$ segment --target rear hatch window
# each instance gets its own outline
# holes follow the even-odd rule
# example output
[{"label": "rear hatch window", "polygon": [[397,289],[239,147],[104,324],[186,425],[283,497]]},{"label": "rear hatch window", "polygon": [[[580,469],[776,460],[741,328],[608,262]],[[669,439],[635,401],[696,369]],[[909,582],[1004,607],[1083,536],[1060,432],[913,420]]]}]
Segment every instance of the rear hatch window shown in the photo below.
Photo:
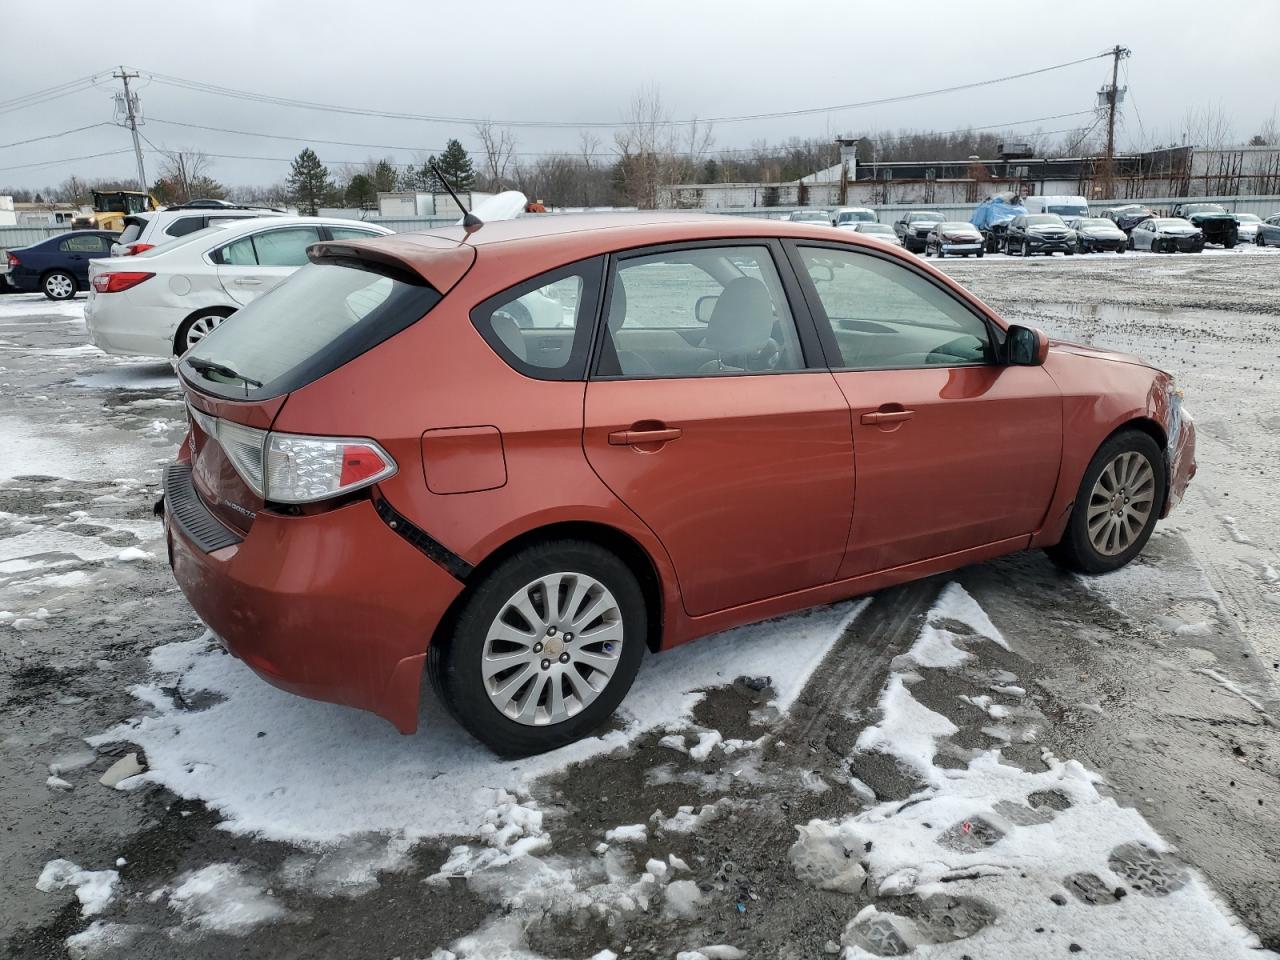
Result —
[{"label": "rear hatch window", "polygon": [[358,261],[312,263],[300,268],[288,281],[239,310],[184,355],[180,366],[185,379],[206,393],[237,400],[261,400],[291,392],[327,374],[419,320],[438,303],[442,296],[418,275],[392,267]]}]

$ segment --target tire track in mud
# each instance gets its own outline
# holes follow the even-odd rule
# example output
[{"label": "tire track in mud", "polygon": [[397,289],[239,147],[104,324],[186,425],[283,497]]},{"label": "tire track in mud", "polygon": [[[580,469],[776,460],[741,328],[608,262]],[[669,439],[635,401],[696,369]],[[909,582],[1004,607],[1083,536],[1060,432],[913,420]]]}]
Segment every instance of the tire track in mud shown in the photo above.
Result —
[{"label": "tire track in mud", "polygon": [[913,641],[941,589],[941,582],[930,579],[888,589],[873,596],[869,605],[849,626],[818,667],[793,706],[780,736],[790,741],[811,742],[826,735],[831,729],[835,718],[841,716],[855,704],[874,701],[885,681],[891,658]]}]

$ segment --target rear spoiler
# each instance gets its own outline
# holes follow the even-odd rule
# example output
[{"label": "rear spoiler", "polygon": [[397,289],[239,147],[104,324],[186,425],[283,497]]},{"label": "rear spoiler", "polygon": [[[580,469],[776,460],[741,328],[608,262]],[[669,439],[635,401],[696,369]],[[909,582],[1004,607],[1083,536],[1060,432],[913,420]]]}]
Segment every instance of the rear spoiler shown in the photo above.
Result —
[{"label": "rear spoiler", "polygon": [[439,237],[425,234],[394,234],[365,240],[323,241],[309,246],[307,251],[310,262],[346,264],[375,270],[411,283],[428,285],[442,295],[454,287],[472,266],[476,258],[475,247]]}]

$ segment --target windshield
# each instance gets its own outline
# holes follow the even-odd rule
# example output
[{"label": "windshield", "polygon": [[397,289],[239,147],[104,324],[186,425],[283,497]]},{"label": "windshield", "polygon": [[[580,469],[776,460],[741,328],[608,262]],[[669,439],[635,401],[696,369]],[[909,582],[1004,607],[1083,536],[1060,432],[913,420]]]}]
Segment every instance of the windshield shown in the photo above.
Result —
[{"label": "windshield", "polygon": [[1110,220],[1103,218],[1085,218],[1078,221],[1078,226],[1082,228],[1109,228],[1114,229],[1114,224]]},{"label": "windshield", "polygon": [[1186,220],[1179,218],[1165,218],[1161,219],[1154,219],[1146,222],[1154,225],[1158,229],[1172,227],[1191,227],[1192,225]]},{"label": "windshield", "polygon": [[920,212],[907,214],[907,222],[914,222],[929,221],[936,222],[942,219],[940,214],[932,212]]},{"label": "windshield", "polygon": [[1218,204],[1210,203],[1196,203],[1185,205],[1182,209],[1184,214],[1211,213],[1223,214],[1226,213],[1225,208]]},{"label": "windshield", "polygon": [[[294,390],[343,365],[420,319],[442,298],[420,278],[393,270],[384,273],[372,266],[314,263],[301,267],[290,279],[232,315],[184,355],[183,370],[187,379],[209,392],[230,397],[267,398]],[[187,361],[204,360],[227,367],[248,381],[260,381],[263,386],[250,390],[242,381],[214,373],[199,373]]]},{"label": "windshield", "polygon": [[1088,214],[1088,210],[1086,206],[1075,204],[1053,204],[1046,207],[1048,212],[1062,216],[1070,216],[1077,217]]},{"label": "windshield", "polygon": [[103,212],[140,213],[149,210],[146,195],[118,192],[110,193],[94,192],[94,209]]},{"label": "windshield", "polygon": [[1051,214],[1044,214],[1030,215],[1025,218],[1028,225],[1047,225],[1066,226],[1058,215]]},{"label": "windshield", "polygon": [[1236,214],[1237,221],[1244,223],[1258,223],[1262,221],[1257,215],[1244,213],[1246,214]]},{"label": "windshield", "polygon": [[797,211],[791,214],[791,219],[797,221],[817,221],[822,222],[829,221],[829,215],[824,211],[811,211]]},{"label": "windshield", "polygon": [[944,231],[953,231],[976,232],[976,230],[969,222],[953,221],[947,221],[939,224],[939,230]]},{"label": "windshield", "polygon": [[867,222],[875,221],[876,217],[873,211],[865,209],[857,209],[855,210],[845,210],[840,212],[837,217],[838,222],[860,221]]},{"label": "windshield", "polygon": [[861,223],[857,228],[857,232],[880,234],[894,234],[893,228],[885,224],[875,223]]}]

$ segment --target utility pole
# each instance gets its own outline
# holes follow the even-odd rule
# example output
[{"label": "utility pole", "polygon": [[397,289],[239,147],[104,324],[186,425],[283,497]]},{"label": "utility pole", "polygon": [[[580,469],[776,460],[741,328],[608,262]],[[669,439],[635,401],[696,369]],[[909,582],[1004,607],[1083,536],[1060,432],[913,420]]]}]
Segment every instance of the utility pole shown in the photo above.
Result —
[{"label": "utility pole", "polygon": [[145,173],[137,121],[137,102],[136,95],[130,93],[129,80],[139,78],[139,73],[128,73],[122,64],[119,73],[113,73],[113,78],[122,80],[124,89],[124,101],[127,125],[131,131],[137,166],[139,187],[141,192],[148,193],[148,188]]},{"label": "utility pole", "polygon": [[839,144],[840,166],[840,179],[838,191],[838,202],[842,207],[848,203],[848,184],[851,174],[856,177],[857,138],[837,137],[834,141]]},{"label": "utility pole", "polygon": [[1114,199],[1114,161],[1115,125],[1118,102],[1123,98],[1118,86],[1118,69],[1120,60],[1131,55],[1131,50],[1117,45],[1109,52],[1113,59],[1113,71],[1111,84],[1100,92],[1100,102],[1104,103],[1108,113],[1108,129],[1102,181],[1105,192],[1103,199],[1109,200]]}]

